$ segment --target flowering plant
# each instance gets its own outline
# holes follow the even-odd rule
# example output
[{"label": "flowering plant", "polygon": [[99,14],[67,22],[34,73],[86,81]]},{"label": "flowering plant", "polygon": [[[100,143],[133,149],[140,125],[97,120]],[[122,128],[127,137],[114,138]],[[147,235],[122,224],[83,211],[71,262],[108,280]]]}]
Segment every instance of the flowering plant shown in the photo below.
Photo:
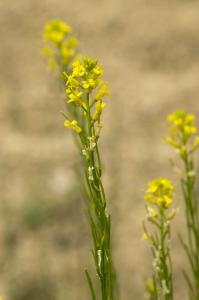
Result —
[{"label": "flowering plant", "polygon": [[156,229],[150,232],[144,223],[144,234],[143,238],[149,241],[151,247],[153,258],[153,265],[152,282],[149,284],[147,284],[147,289],[149,293],[151,300],[159,300],[157,299],[172,300],[173,298],[172,264],[170,253],[169,241],[170,239],[170,222],[175,215],[176,211],[174,208],[170,210],[172,204],[174,187],[169,179],[163,178],[158,178],[150,182],[149,182],[147,191],[145,192],[147,219]]},{"label": "flowering plant", "polygon": [[184,171],[181,180],[181,187],[184,201],[185,209],[185,215],[188,238],[188,242],[185,242],[183,238],[179,235],[181,243],[186,253],[190,266],[192,273],[193,279],[191,279],[187,272],[184,269],[183,272],[189,288],[189,296],[191,300],[195,300],[199,299],[199,252],[199,220],[198,199],[196,195],[195,185],[196,183],[196,174],[194,165],[193,154],[199,146],[199,137],[195,135],[197,131],[194,122],[196,117],[192,114],[189,114],[184,111],[178,111],[168,116],[169,128],[170,136],[166,137],[166,142],[176,149],[179,156],[183,163],[184,167]]}]

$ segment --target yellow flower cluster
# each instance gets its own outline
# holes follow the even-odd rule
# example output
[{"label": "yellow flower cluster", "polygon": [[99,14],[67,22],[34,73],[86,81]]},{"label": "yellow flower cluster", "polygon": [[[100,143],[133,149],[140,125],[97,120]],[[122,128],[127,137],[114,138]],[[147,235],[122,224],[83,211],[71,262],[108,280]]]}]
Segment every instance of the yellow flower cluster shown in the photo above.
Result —
[{"label": "yellow flower cluster", "polygon": [[74,57],[76,48],[78,43],[75,37],[71,36],[71,27],[67,24],[59,20],[52,20],[52,21],[46,24],[44,28],[43,38],[44,40],[45,41],[50,43],[48,44],[42,48],[42,52],[44,56],[48,57],[48,63],[51,68],[51,69],[55,69],[58,65],[59,64],[61,64],[62,68],[66,67],[70,60]]},{"label": "yellow flower cluster", "polygon": [[[148,188],[145,193],[144,196],[147,202],[146,206],[146,210],[147,214],[146,217],[148,221],[155,225],[159,228],[162,223],[164,224],[164,229],[168,228],[170,222],[175,216],[177,209],[175,208],[170,209],[173,200],[174,192],[174,187],[171,182],[171,181],[165,178],[158,178],[148,183]],[[153,233],[148,231],[144,223],[144,233],[142,237],[143,240],[147,240],[154,245],[156,242]]]},{"label": "yellow flower cluster", "polygon": [[[82,107],[85,115],[89,113],[93,122],[97,122],[100,123],[100,119],[102,111],[106,104],[103,100],[104,97],[109,95],[109,91],[107,85],[103,83],[101,76],[103,72],[97,61],[95,61],[88,57],[78,57],[73,63],[72,67],[72,71],[70,75],[65,74],[67,78],[66,82],[66,86],[67,102]],[[94,112],[91,111],[94,106]]]},{"label": "yellow flower cluster", "polygon": [[[188,114],[184,111],[176,111],[176,112],[168,116],[168,122],[170,123],[169,128],[170,136],[166,137],[165,140],[166,142],[178,150],[184,159],[185,153],[188,149],[187,150],[187,145],[190,139],[197,131],[197,130],[194,124],[195,118],[196,117],[192,114]],[[195,137],[193,142],[190,146],[190,151],[192,152],[196,150],[199,146],[199,137]]]},{"label": "yellow flower cluster", "polygon": [[[171,181],[165,178],[158,178],[154,180],[150,182],[149,182],[147,191],[145,193],[145,199],[151,204],[161,207],[165,209],[169,208],[172,202],[174,191],[174,187],[171,182]],[[153,217],[157,216],[155,210],[151,209],[152,211],[150,212],[152,216]]]}]

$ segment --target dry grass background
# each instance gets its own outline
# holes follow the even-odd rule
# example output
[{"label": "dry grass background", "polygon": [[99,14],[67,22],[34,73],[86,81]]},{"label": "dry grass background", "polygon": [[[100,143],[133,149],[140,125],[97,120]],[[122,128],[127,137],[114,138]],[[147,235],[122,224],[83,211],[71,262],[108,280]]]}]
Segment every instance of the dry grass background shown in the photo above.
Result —
[{"label": "dry grass background", "polygon": [[[53,18],[59,18],[71,24],[81,44],[81,51],[85,54],[99,59],[103,64],[112,92],[110,101],[105,113],[105,126],[101,140],[101,147],[105,172],[104,177],[113,217],[113,240],[115,261],[119,272],[122,299],[143,299],[143,279],[150,271],[151,263],[148,248],[140,238],[142,234],[141,221],[145,215],[142,194],[148,180],[161,175],[174,179],[168,159],[171,154],[167,145],[161,140],[166,131],[165,115],[180,107],[195,113],[199,119],[199,86],[198,82],[199,72],[199,2],[195,0],[71,0],[0,0],[0,34],[1,38],[0,55],[0,121],[0,188],[1,194],[0,217],[0,291],[6,299],[25,300],[88,300],[88,293],[83,272],[84,267],[90,265],[90,258],[87,254],[90,250],[89,231],[85,216],[85,208],[82,200],[77,191],[73,169],[76,153],[70,133],[63,128],[63,119],[58,115],[63,106],[64,91],[60,91],[53,76],[49,74],[39,52],[43,25]],[[173,244],[173,253],[176,300],[186,300],[184,283],[180,270],[185,261],[175,233],[183,228],[183,215],[181,210],[174,223]]]}]

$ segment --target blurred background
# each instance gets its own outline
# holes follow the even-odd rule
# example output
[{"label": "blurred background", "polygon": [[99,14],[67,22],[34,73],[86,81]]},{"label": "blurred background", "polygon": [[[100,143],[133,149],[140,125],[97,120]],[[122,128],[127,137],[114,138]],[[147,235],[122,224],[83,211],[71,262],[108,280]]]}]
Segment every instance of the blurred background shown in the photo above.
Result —
[{"label": "blurred background", "polygon": [[[65,91],[61,89],[53,74],[49,73],[40,52],[42,31],[44,24],[53,18],[58,18],[70,24],[80,42],[80,49],[83,54],[99,59],[106,71],[105,78],[109,82],[112,93],[104,115],[105,126],[103,130],[100,143],[104,168],[104,179],[113,221],[113,253],[120,283],[122,300],[144,299],[144,279],[151,273],[151,259],[148,243],[141,241],[142,231],[141,223],[145,216],[143,195],[147,182],[157,176],[166,176],[175,181],[176,178],[168,159],[175,156],[162,139],[166,132],[166,115],[177,109],[182,108],[196,114],[199,120],[199,88],[198,84],[199,66],[199,2],[192,0],[71,0],[0,0],[0,35],[1,39],[0,54],[0,189],[1,193],[0,210],[0,292],[6,299],[21,300],[87,300],[89,293],[83,271],[85,267],[92,268],[89,229],[85,215],[85,206],[78,190],[73,168],[78,155],[70,132],[63,128],[63,120],[59,113],[63,108],[63,102]],[[173,253],[176,300],[186,300],[186,289],[180,269],[185,265],[184,253],[179,246],[177,231],[183,232],[183,213],[180,209],[172,227],[173,231],[172,249]],[[182,207],[178,193],[179,206]]]}]

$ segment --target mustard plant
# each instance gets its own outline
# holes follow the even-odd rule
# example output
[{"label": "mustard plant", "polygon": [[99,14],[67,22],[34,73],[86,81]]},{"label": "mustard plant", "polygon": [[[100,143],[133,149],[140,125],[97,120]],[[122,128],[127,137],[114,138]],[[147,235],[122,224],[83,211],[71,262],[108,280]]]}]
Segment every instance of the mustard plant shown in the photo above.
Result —
[{"label": "mustard plant", "polygon": [[[101,77],[104,72],[97,62],[87,57],[78,57],[73,63],[72,72],[69,74],[65,73],[66,79],[66,93],[67,97],[66,106],[71,105],[79,118],[77,119],[72,119],[64,113],[65,121],[65,127],[73,130],[78,135],[82,153],[83,162],[88,198],[88,214],[93,242],[93,247],[92,252],[96,271],[101,289],[101,300],[110,300],[114,299],[113,289],[114,273],[111,251],[111,218],[107,211],[107,203],[104,189],[101,177],[102,171],[100,155],[98,145],[100,134],[103,124],[101,121],[101,115],[105,106],[104,97],[109,95],[109,91],[107,85],[103,81]],[[90,274],[86,269],[86,275],[90,289],[91,295],[93,300],[99,299],[93,280]]]},{"label": "mustard plant", "polygon": [[199,137],[195,135],[197,131],[194,123],[195,119],[195,116],[184,111],[177,111],[172,114],[168,116],[169,127],[168,127],[170,134],[166,139],[166,142],[176,149],[182,162],[183,162],[184,168],[183,174],[181,178],[181,186],[184,202],[185,208],[186,228],[187,226],[188,241],[186,242],[183,237],[179,235],[181,243],[185,251],[192,271],[193,278],[192,280],[185,270],[182,270],[189,288],[189,298],[192,300],[199,300],[199,222],[198,199],[196,195],[195,185],[196,183],[196,174],[194,164],[193,154],[199,146]]},{"label": "mustard plant", "polygon": [[151,279],[146,286],[149,297],[150,300],[173,300],[173,287],[172,270],[172,266],[169,241],[170,241],[170,222],[175,215],[176,209],[171,209],[174,193],[174,187],[169,179],[163,178],[158,178],[148,183],[148,188],[145,193],[147,220],[151,223],[150,229],[144,224],[144,232],[143,239],[147,240],[151,246],[151,250],[153,258],[153,270]]}]

